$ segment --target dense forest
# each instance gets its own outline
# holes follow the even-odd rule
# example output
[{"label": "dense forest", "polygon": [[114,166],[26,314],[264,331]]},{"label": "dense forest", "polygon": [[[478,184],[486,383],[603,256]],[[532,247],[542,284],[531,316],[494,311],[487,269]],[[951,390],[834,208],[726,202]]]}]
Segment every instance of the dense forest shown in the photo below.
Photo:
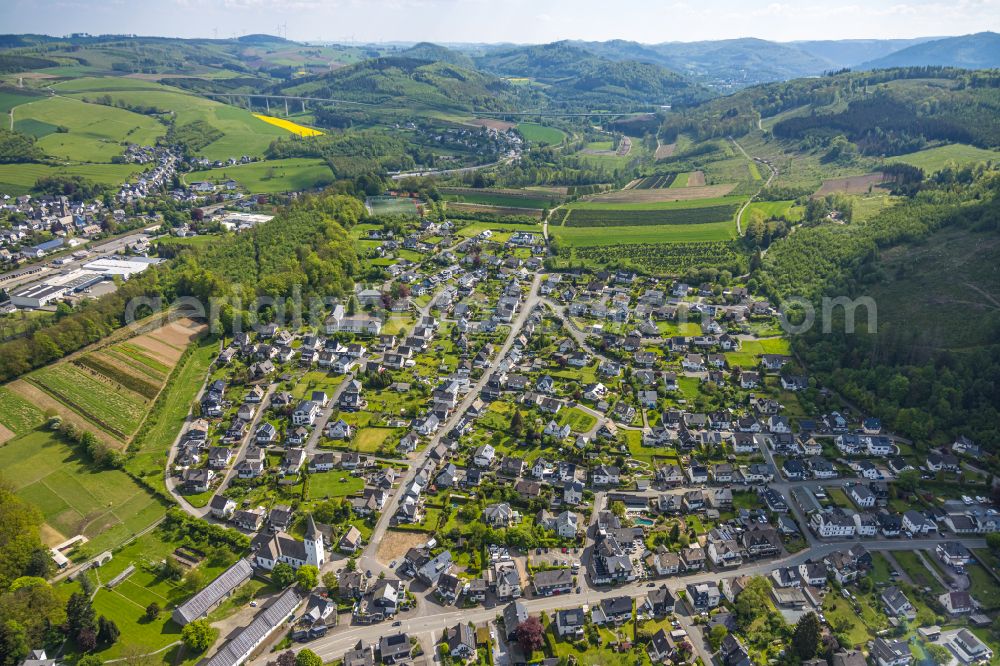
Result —
[{"label": "dense forest", "polygon": [[[857,333],[845,333],[843,309],[837,308],[828,334],[818,325],[793,338],[793,349],[821,382],[835,388],[865,411],[881,416],[888,427],[925,445],[929,440],[941,443],[962,433],[980,442],[1000,441],[1000,346],[994,343],[1000,333],[1000,317],[993,313],[994,342],[974,352],[936,352],[914,357],[908,338],[880,329],[877,333],[866,331],[867,311],[863,308],[857,312]],[[795,297],[806,299],[820,314],[822,297],[864,297],[880,279],[880,251],[899,244],[928,242],[939,228],[960,229],[969,234],[1000,235],[1000,174],[993,172],[974,174],[967,171],[961,180],[939,177],[908,201],[885,210],[865,223],[806,226],[772,245],[750,283],[779,302]]]},{"label": "dense forest", "polygon": [[970,144],[985,147],[1000,145],[1000,126],[995,122],[1000,106],[992,107],[984,101],[980,103],[976,113],[969,114],[960,108],[953,109],[947,104],[935,105],[939,107],[921,114],[917,107],[884,91],[871,97],[851,102],[846,110],[838,113],[791,117],[775,124],[773,130],[775,137],[799,140],[811,135],[828,138],[841,134],[857,145],[862,153],[870,155],[893,155],[920,150],[930,141]]},{"label": "dense forest", "polygon": [[[152,268],[121,285],[117,291],[84,304],[74,312],[62,314],[51,324],[36,331],[29,337],[16,339],[0,344],[0,381],[7,381],[99,340],[124,324],[129,302],[138,297],[161,297],[167,305],[177,297],[194,296],[208,309],[209,297],[239,296],[245,310],[257,296],[269,296],[277,300],[291,296],[298,287],[303,296],[338,297],[349,291],[358,269],[356,253],[346,231],[365,214],[360,200],[342,195],[323,195],[302,198],[274,219],[242,234],[225,236],[205,248],[186,247],[177,251],[177,261]],[[229,325],[237,313],[232,306],[221,307],[219,324]],[[258,315],[265,318],[275,316],[274,308],[269,308]],[[259,314],[243,311],[244,322]]]},{"label": "dense forest", "polygon": [[[796,113],[776,123],[775,135],[798,136],[808,130],[845,134],[845,128],[854,130],[860,135],[877,135],[878,122],[889,116],[884,130],[898,133],[902,128],[918,138],[924,123],[941,136],[956,126],[964,127],[973,138],[985,145],[999,145],[995,122],[999,102],[1000,74],[995,71],[974,72],[942,67],[908,67],[870,72],[837,72],[823,77],[799,79],[751,87],[729,96],[710,100],[693,108],[679,109],[665,116],[659,134],[665,142],[672,142],[680,132],[699,140],[729,136],[741,136],[758,128],[758,121],[786,112]],[[900,118],[891,117],[888,106],[893,102],[907,106]],[[856,103],[875,96],[883,100],[879,104],[852,109]],[[846,110],[840,107],[845,103],[850,107]]]},{"label": "dense forest", "polygon": [[286,94],[306,94],[317,97],[349,100],[367,105],[438,108],[443,109],[501,109],[510,108],[530,95],[525,91],[489,74],[443,62],[430,62],[417,58],[391,56],[366,60],[322,75],[297,80],[275,88],[275,92]]},{"label": "dense forest", "polygon": [[268,159],[281,159],[293,157],[312,157],[326,159],[337,178],[355,178],[363,174],[388,170],[404,170],[413,168],[416,162],[408,151],[413,148],[399,138],[376,131],[359,131],[345,134],[327,134],[311,137],[290,136],[277,139],[268,147],[267,154]]}]

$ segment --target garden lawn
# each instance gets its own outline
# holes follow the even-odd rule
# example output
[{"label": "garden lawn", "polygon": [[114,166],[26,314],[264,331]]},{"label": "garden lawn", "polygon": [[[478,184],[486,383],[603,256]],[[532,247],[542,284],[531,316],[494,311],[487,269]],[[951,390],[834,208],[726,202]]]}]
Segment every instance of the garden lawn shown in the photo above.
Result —
[{"label": "garden lawn", "polygon": [[595,417],[577,408],[573,407],[560,410],[557,422],[561,425],[569,424],[573,431],[579,433],[584,433],[593,428],[597,421]]},{"label": "garden lawn", "polygon": [[318,500],[328,498],[351,496],[361,492],[364,487],[364,482],[362,478],[343,473],[336,470],[309,474],[308,493],[310,500]]},{"label": "garden lawn", "polygon": [[978,564],[969,564],[964,568],[970,579],[972,595],[986,610],[992,610],[1000,607],[1000,583],[982,566]]},{"label": "garden lawn", "polygon": [[882,583],[887,583],[891,582],[891,568],[888,562],[882,554],[876,551],[872,553],[872,560],[873,564],[872,575],[873,582],[877,584]]},{"label": "garden lawn", "polygon": [[372,427],[366,427],[358,430],[353,437],[350,443],[350,448],[357,451],[367,453],[376,453],[380,448],[395,435],[400,435],[400,430],[394,428]]},{"label": "garden lawn", "polygon": [[915,552],[907,551],[894,551],[893,556],[896,561],[903,569],[916,586],[921,587],[930,587],[934,594],[938,595],[944,592],[943,588],[921,561]]},{"label": "garden lawn", "polygon": [[[93,602],[96,613],[115,621],[121,631],[121,637],[117,643],[97,653],[104,660],[120,657],[126,647],[139,646],[150,652],[163,648],[179,640],[181,628],[170,618],[173,608],[190,596],[176,583],[159,576],[158,563],[165,559],[178,544],[164,541],[156,530],[141,537],[116,553],[113,560],[95,572],[102,583],[106,583],[122,572],[131,564],[136,570],[126,579],[110,590],[103,586],[99,588]],[[235,561],[237,554],[233,552],[225,562],[203,562],[197,566],[207,584]],[[144,619],[145,609],[154,600],[162,609],[159,619],[149,622]]]}]

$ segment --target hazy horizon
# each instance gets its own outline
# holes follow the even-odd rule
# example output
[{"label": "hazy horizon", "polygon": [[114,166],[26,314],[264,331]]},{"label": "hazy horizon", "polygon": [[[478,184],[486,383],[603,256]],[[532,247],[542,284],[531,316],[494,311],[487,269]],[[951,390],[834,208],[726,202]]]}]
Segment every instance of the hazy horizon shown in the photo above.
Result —
[{"label": "hazy horizon", "polygon": [[853,39],[907,39],[950,36],[1000,30],[1000,0],[959,0],[949,3],[932,0],[911,0],[883,6],[845,2],[772,3],[749,7],[736,0],[708,0],[698,3],[682,1],[629,0],[610,9],[607,3],[590,0],[509,0],[499,6],[486,0],[155,0],[146,3],[132,0],[11,0],[3,13],[4,32],[63,36],[71,33],[118,34],[188,38],[229,38],[258,33],[279,35],[295,41],[343,43],[432,42],[460,44],[514,43],[519,44],[545,43],[565,39],[600,41],[615,39],[652,43],[755,38],[781,42]]}]

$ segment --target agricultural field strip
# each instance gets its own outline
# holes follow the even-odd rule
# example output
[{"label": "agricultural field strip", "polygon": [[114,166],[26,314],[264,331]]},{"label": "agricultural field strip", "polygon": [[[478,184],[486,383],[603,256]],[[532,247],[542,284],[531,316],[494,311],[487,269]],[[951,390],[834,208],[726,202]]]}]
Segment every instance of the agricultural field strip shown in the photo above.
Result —
[{"label": "agricultural field strip", "polygon": [[611,210],[571,209],[569,215],[563,220],[563,227],[604,227],[681,225],[706,224],[733,220],[739,206],[735,204],[696,208],[637,210]]},{"label": "agricultural field strip", "polygon": [[641,189],[637,188],[600,194],[588,198],[587,203],[645,204],[708,200],[723,198],[736,188],[736,183],[680,188],[660,188]]},{"label": "agricultural field strip", "polygon": [[61,364],[37,371],[27,376],[29,381],[55,398],[80,415],[111,433],[126,438],[132,435],[141,423],[141,418],[148,401],[137,394],[120,386],[114,387],[91,376],[75,366],[68,364]]}]

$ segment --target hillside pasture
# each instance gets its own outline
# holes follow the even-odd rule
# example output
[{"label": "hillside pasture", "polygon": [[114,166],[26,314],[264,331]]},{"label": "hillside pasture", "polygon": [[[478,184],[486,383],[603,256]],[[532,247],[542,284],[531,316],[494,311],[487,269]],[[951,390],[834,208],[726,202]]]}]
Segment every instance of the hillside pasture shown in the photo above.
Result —
[{"label": "hillside pasture", "polygon": [[193,95],[172,87],[150,82],[143,82],[151,85],[139,90],[118,90],[116,81],[109,78],[107,86],[101,87],[95,83],[90,86],[86,94],[74,93],[75,97],[92,96],[97,93],[109,95],[113,102],[131,106],[152,107],[164,113],[173,113],[177,125],[181,126],[200,120],[205,122],[222,132],[223,136],[197,151],[198,155],[214,160],[223,160],[244,155],[262,157],[273,139],[288,136],[288,130],[268,123],[254,116],[250,111]]},{"label": "hillside pasture", "polygon": [[889,158],[885,161],[892,163],[905,163],[923,169],[926,174],[934,173],[950,165],[962,166],[990,161],[995,163],[1000,162],[1000,151],[984,149],[964,144],[949,144]]},{"label": "hillside pasture", "polygon": [[116,186],[122,184],[133,175],[143,170],[143,166],[132,164],[86,164],[59,166],[31,163],[23,164],[0,164],[0,193],[16,195],[29,193],[40,178],[59,176],[79,176],[103,185]]},{"label": "hillside pasture", "polygon": [[880,172],[869,173],[869,174],[826,179],[812,196],[823,196],[836,193],[843,194],[866,194],[885,182],[885,176]]},{"label": "hillside pasture", "polygon": [[90,104],[78,99],[63,97],[50,97],[19,106],[14,111],[15,129],[24,129],[30,133],[46,126],[62,128],[66,131],[45,131],[37,145],[54,157],[81,162],[109,163],[123,152],[122,143],[135,143],[141,145],[152,145],[166,133],[166,127],[153,118],[122,109],[96,104]]},{"label": "hillside pasture", "polygon": [[535,123],[521,123],[517,125],[517,129],[527,142],[543,145],[549,145],[560,144],[565,139],[566,135],[563,131],[556,128],[549,127]]},{"label": "hillside pasture", "polygon": [[80,533],[92,540],[87,547],[94,553],[118,544],[121,540],[149,525],[163,515],[164,507],[129,476],[120,470],[104,470],[95,468],[51,432],[37,431],[12,440],[0,449],[0,468],[19,496],[38,507],[51,530],[67,539]]},{"label": "hillside pasture", "polygon": [[26,103],[37,100],[37,97],[20,94],[12,91],[8,89],[0,90],[0,114],[7,114],[13,108]]},{"label": "hillside pasture", "polygon": [[335,177],[326,161],[309,158],[289,158],[285,159],[263,161],[202,171],[197,171],[187,175],[189,181],[206,181],[218,183],[231,179],[237,182],[248,191],[255,194],[270,194],[274,193],[307,190],[324,187],[332,183]]}]

